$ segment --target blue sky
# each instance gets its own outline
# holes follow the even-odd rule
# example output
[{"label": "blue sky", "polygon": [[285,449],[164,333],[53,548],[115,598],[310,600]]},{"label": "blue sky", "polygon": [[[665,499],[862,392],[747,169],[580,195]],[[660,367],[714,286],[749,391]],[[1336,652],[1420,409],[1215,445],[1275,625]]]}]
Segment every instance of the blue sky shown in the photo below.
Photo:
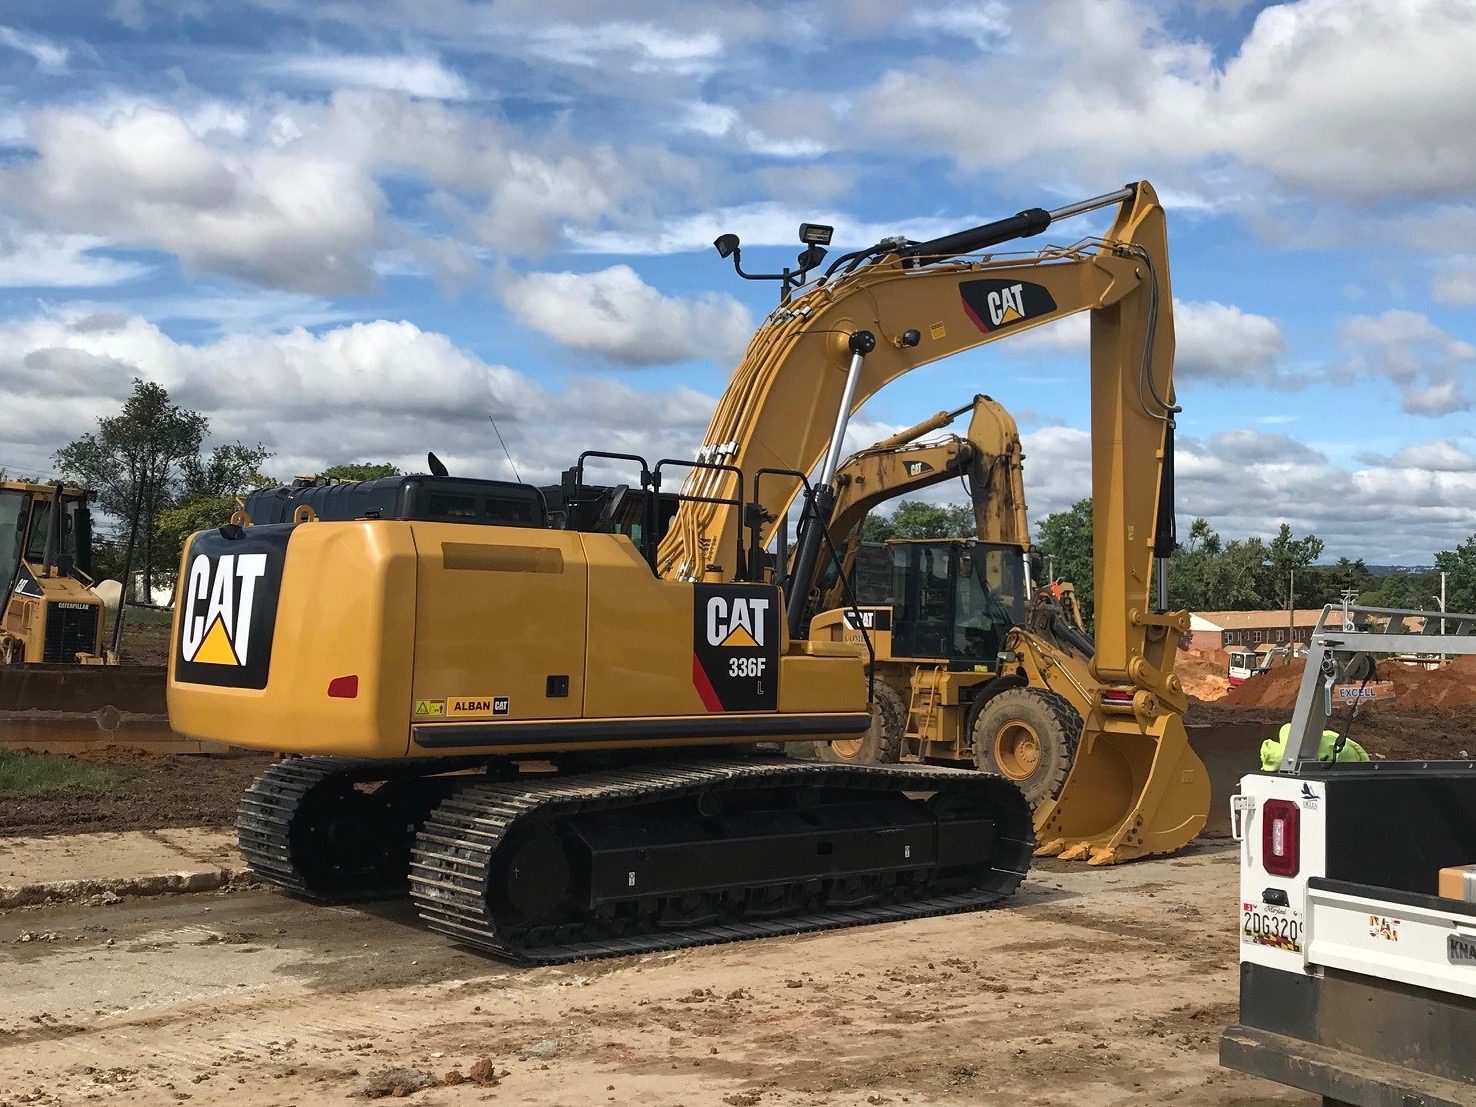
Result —
[{"label": "blue sky", "polygon": [[[713,403],[774,289],[738,282],[709,246],[719,231],[740,233],[750,269],[789,261],[801,219],[834,222],[840,248],[899,232],[918,239],[1038,205],[1050,207],[1148,177],[1169,207],[1179,357],[1181,514],[1206,514],[1226,536],[1273,532],[1282,519],[1326,538],[1329,554],[1418,563],[1476,530],[1476,66],[1476,6],[1445,0],[983,2],[502,0],[10,2],[0,3],[0,229],[0,468],[44,473],[54,450],[115,408],[135,375],[157,380],[210,418],[216,439],[266,442],[279,478],[344,459],[387,458],[412,467],[432,447],[462,473],[510,475],[486,416],[495,415],[524,478],[548,480],[585,447],[684,455],[699,445]],[[856,447],[984,390],[1010,406],[1025,432],[1031,513],[1058,510],[1088,491],[1084,328],[1067,323],[914,373],[869,402],[852,431]],[[1087,219],[1053,228],[1042,239],[1065,242],[1099,228]]]}]

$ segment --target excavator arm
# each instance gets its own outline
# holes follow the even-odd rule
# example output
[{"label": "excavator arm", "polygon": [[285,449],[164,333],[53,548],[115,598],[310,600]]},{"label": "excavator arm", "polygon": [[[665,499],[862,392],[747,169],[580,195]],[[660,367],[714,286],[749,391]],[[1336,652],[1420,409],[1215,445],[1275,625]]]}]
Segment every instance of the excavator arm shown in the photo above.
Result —
[{"label": "excavator arm", "polygon": [[[1114,193],[1052,212],[1031,209],[1009,219],[923,244],[887,244],[840,259],[823,279],[781,307],[761,326],[718,404],[698,458],[716,467],[693,470],[684,501],[657,553],[657,573],[680,579],[735,579],[747,572],[737,555],[741,512],[723,500],[756,500],[760,543],[766,545],[804,485],[794,473],[819,473],[815,496],[805,510],[822,527],[829,523],[839,449],[848,418],[881,388],[915,368],[1081,312],[1089,313],[1095,627],[1092,675],[1098,683],[1071,776],[1058,797],[1037,811],[1037,830],[1048,850],[1103,863],[1180,848],[1205,822],[1209,793],[1205,770],[1187,746],[1181,719],[1187,700],[1173,670],[1174,649],[1189,625],[1186,613],[1168,613],[1163,568],[1173,548],[1172,463],[1174,414],[1172,301],[1164,214],[1150,185],[1140,181]],[[1042,230],[1055,220],[1117,202],[1117,214],[1104,237],[1027,254],[964,256]],[[815,567],[819,532],[814,526],[807,565],[803,522],[794,578],[808,582]],[[790,594],[791,632],[802,633],[794,610],[804,599]]]}]

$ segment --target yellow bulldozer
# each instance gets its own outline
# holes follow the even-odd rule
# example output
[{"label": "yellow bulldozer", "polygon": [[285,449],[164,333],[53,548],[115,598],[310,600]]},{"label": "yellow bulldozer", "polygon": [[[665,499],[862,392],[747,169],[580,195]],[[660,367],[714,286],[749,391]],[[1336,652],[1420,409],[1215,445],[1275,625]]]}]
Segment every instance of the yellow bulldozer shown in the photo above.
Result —
[{"label": "yellow bulldozer", "polygon": [[[1203,824],[1209,784],[1185,740],[1171,658],[1188,616],[1163,610],[1154,564],[1169,555],[1172,527],[1173,336],[1164,211],[1145,181],[1052,212],[1039,208],[928,242],[894,238],[839,256],[820,274],[828,228],[804,225],[799,269],[782,272],[781,305],[760,327],[722,396],[694,462],[586,450],[559,489],[558,509],[534,486],[432,474],[289,492],[189,540],[182,554],[167,691],[172,726],[186,735],[296,754],[268,769],[244,795],[237,825],[243,854],[259,877],[297,895],[330,902],[408,892],[427,925],[473,947],[541,963],[974,909],[1005,900],[1023,880],[1036,844],[1101,864],[1180,848]],[[854,410],[884,385],[917,367],[1083,310],[1091,314],[1098,687],[1066,785],[1033,816],[1019,788],[995,774],[926,766],[857,766],[794,760],[764,750],[777,742],[852,740],[876,724],[868,678],[870,645],[807,635],[805,595],[778,583],[777,534],[792,503],[802,507],[790,581],[811,581],[823,555],[845,429]],[[1085,211],[1116,208],[1106,236],[1019,256],[986,253]],[[594,486],[584,479],[596,463],[627,465],[637,486]],[[738,238],[723,234],[713,245],[742,272]]]},{"label": "yellow bulldozer", "polygon": [[103,604],[93,588],[90,520],[87,491],[60,483],[50,484],[0,480],[0,665],[37,664],[104,664],[114,659],[103,643]]}]

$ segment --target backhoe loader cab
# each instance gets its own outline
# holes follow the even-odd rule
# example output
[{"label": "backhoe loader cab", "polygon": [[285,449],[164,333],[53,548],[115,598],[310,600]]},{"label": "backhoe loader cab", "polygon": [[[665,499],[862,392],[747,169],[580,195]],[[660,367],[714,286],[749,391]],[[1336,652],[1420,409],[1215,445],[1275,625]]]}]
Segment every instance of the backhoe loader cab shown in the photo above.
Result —
[{"label": "backhoe loader cab", "polygon": [[0,664],[101,662],[102,604],[91,588],[91,533],[86,491],[66,486],[0,481]]},{"label": "backhoe loader cab", "polygon": [[894,658],[943,660],[951,671],[963,672],[993,672],[1009,629],[1023,620],[1026,597],[1023,554],[1019,547],[964,539],[928,540],[891,540],[880,546],[863,547],[856,562],[854,590],[858,604],[864,607],[883,606],[890,607],[891,653]]}]

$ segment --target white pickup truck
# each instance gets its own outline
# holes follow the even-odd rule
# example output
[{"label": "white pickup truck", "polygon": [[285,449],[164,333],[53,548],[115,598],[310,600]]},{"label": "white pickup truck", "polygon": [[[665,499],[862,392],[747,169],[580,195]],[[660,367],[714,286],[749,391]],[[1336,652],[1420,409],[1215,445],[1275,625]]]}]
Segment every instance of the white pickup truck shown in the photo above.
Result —
[{"label": "white pickup truck", "polygon": [[[1476,865],[1476,761],[1321,763],[1314,759],[1332,708],[1331,688],[1353,673],[1371,674],[1368,657],[1432,651],[1432,641],[1447,654],[1476,653],[1476,616],[1347,607],[1326,609],[1314,633],[1280,771],[1244,777],[1232,808],[1235,835],[1241,843],[1240,912],[1240,1021],[1221,1036],[1221,1065],[1320,1094],[1326,1107],[1473,1107],[1476,1103],[1476,901],[1439,896],[1439,870]],[[1416,617],[1424,619],[1424,634],[1410,634],[1404,629]],[[1355,629],[1387,621],[1384,630]],[[1447,634],[1433,641],[1442,620]]]}]

